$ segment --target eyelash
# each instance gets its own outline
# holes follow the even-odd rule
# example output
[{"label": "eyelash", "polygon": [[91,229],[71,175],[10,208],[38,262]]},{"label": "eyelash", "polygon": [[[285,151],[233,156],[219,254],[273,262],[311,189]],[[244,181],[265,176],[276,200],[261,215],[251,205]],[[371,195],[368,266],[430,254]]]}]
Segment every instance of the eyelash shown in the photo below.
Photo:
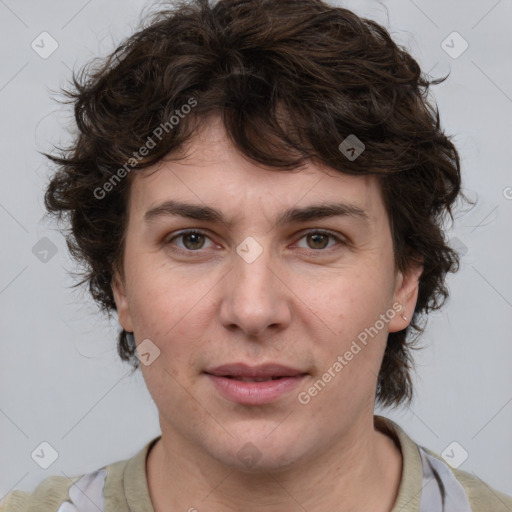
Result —
[{"label": "eyelash", "polygon": [[[329,237],[335,240],[340,245],[345,246],[349,243],[329,231],[314,229],[303,234],[299,240],[313,234],[318,234]],[[174,240],[190,235],[195,234],[203,236],[210,239],[207,233],[203,231],[195,229],[190,229],[179,232],[165,242],[165,245],[171,246]],[[195,253],[200,254],[203,249],[193,250],[183,249],[174,245],[172,251],[182,254],[191,255]],[[333,247],[326,249],[305,249],[314,252],[319,253],[323,252],[326,253],[333,249]]]}]

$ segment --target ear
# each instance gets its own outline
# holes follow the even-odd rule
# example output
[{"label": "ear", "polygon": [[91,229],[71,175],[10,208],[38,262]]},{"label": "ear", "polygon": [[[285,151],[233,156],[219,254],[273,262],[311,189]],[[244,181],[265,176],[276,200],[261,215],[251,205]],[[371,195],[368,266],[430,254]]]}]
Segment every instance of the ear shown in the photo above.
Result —
[{"label": "ear", "polygon": [[[398,271],[396,276],[395,285],[395,292],[393,298],[393,308],[397,313],[389,323],[388,328],[389,332],[396,332],[404,329],[409,325],[415,309],[418,296],[420,278],[423,271],[423,266],[418,263],[412,263],[408,269],[404,271]],[[403,315],[408,319],[404,321]]]},{"label": "ear", "polygon": [[125,284],[124,280],[117,270],[114,274],[112,281],[112,289],[117,310],[119,321],[124,330],[128,332],[133,332],[133,326]]}]

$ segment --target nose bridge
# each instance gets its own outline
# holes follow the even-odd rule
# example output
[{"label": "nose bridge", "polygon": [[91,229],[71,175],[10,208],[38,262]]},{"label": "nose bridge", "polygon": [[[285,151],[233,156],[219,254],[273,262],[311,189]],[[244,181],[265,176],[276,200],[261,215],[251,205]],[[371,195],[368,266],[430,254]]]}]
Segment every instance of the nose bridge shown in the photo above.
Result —
[{"label": "nose bridge", "polygon": [[233,260],[233,269],[228,276],[221,311],[221,321],[226,327],[236,325],[248,334],[255,335],[260,334],[268,327],[284,326],[290,319],[285,293],[285,288],[276,274],[276,266],[271,249],[266,245],[262,237],[259,241],[252,237],[248,237],[238,245]]}]

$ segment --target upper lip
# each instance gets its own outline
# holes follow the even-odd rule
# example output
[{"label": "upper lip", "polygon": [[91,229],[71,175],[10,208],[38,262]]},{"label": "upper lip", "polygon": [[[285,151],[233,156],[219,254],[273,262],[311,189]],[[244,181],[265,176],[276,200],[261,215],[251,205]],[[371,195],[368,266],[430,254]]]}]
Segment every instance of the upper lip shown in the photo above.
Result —
[{"label": "upper lip", "polygon": [[230,376],[235,377],[258,378],[283,377],[291,377],[307,373],[298,369],[275,363],[271,363],[254,366],[243,363],[230,363],[219,366],[210,368],[205,370],[205,373],[217,376]]}]

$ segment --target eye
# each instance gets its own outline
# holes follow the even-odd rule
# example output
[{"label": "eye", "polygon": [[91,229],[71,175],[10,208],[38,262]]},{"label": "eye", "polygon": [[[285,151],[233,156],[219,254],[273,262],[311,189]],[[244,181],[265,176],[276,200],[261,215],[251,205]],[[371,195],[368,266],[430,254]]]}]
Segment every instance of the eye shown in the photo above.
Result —
[{"label": "eye", "polygon": [[[202,249],[208,249],[215,245],[207,234],[202,230],[186,230],[179,232],[166,241],[165,245],[170,246],[173,251],[184,254],[200,253]],[[307,249],[319,252],[326,252],[334,246],[339,245],[348,245],[343,239],[331,232],[319,230],[311,230],[303,235],[299,240],[306,240],[307,247],[297,246],[303,249]],[[207,246],[208,239],[211,243],[210,247]],[[175,243],[176,240],[180,240],[181,244]]]},{"label": "eye", "polygon": [[330,232],[314,230],[309,232],[304,235],[301,239],[306,239],[308,246],[306,249],[320,250],[324,250],[329,244],[329,240],[337,242],[342,245],[346,245],[344,241],[339,237]]},{"label": "eye", "polygon": [[[166,242],[166,245],[175,245],[175,249],[179,252],[197,252],[201,249],[205,248],[205,240],[209,239],[206,233],[198,230],[187,230],[179,233],[175,235]],[[173,244],[173,241],[182,239],[182,245],[181,247],[177,245]]]}]

